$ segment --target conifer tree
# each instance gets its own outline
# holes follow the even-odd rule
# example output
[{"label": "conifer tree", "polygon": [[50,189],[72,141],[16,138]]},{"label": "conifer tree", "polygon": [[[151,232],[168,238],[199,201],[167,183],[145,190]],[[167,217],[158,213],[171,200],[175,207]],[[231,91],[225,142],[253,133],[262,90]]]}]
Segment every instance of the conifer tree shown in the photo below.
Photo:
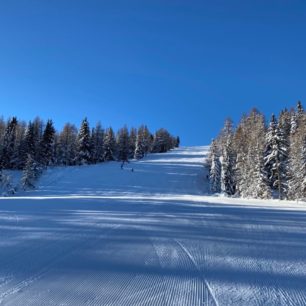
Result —
[{"label": "conifer tree", "polygon": [[54,163],[55,153],[54,148],[55,150],[55,130],[53,126],[52,120],[48,120],[45,128],[43,134],[40,146],[39,155],[40,155],[39,159],[40,163],[44,166],[48,166]]},{"label": "conifer tree", "polygon": [[210,160],[211,162],[209,176],[210,184],[210,188],[211,192],[216,193],[222,192],[221,191],[221,167],[219,150],[217,144],[215,140],[213,140],[210,151]]},{"label": "conifer tree", "polygon": [[33,126],[34,144],[34,153],[33,157],[35,161],[39,161],[40,157],[40,146],[42,139],[44,128],[44,124],[43,120],[38,117],[36,117],[33,122]]},{"label": "conifer tree", "polygon": [[92,162],[95,163],[99,163],[104,161],[104,131],[101,125],[102,124],[98,122],[92,132],[91,140],[92,154]]},{"label": "conifer tree", "polygon": [[57,150],[57,158],[58,164],[67,166],[70,165],[74,165],[76,161],[77,153],[77,141],[78,133],[77,128],[73,125],[69,123],[67,123],[59,135]]},{"label": "conifer tree", "polygon": [[110,127],[105,131],[104,142],[104,160],[107,161],[111,161],[115,160],[116,156],[116,142],[114,132],[112,128]]},{"label": "conifer tree", "polygon": [[118,157],[119,160],[124,162],[128,161],[129,153],[129,135],[127,127],[125,126],[118,131],[117,139]]},{"label": "conifer tree", "polygon": [[281,199],[287,196],[288,186],[287,176],[288,174],[288,166],[287,162],[288,158],[288,144],[286,141],[285,133],[281,127],[277,124],[274,114],[271,119],[270,125],[267,133],[266,142],[266,147],[264,160],[265,160],[264,168],[268,185],[273,189],[278,192],[279,199]]},{"label": "conifer tree", "polygon": [[91,140],[89,124],[88,123],[87,118],[85,118],[82,122],[79,132],[77,141],[78,145],[77,160],[78,165],[89,164],[91,160]]},{"label": "conifer tree", "polygon": [[16,154],[17,150],[16,145],[16,138],[17,126],[18,122],[16,117],[13,117],[8,123],[5,131],[3,143],[3,147],[1,157],[1,163],[3,168],[10,169],[14,168],[14,161],[13,159]]},{"label": "conifer tree", "polygon": [[145,155],[145,147],[144,130],[142,125],[139,129],[138,127],[136,142],[134,158],[137,159],[142,159]]},{"label": "conifer tree", "polygon": [[304,109],[302,105],[301,101],[298,101],[297,106],[297,113],[298,117],[305,115],[304,114]]},{"label": "conifer tree", "polygon": [[297,109],[296,115],[297,121],[296,128],[291,130],[290,139],[289,171],[290,171],[288,187],[288,195],[290,199],[294,199],[305,198],[305,179],[306,175],[305,162],[305,152],[306,118],[306,114],[303,110],[301,103],[299,102]]},{"label": "conifer tree", "polygon": [[25,167],[23,171],[22,177],[21,180],[21,184],[24,190],[31,188],[35,188],[35,183],[36,181],[39,177],[41,175],[42,171],[40,167],[30,154],[28,154],[28,155]]},{"label": "conifer tree", "polygon": [[221,159],[221,191],[227,194],[228,195],[234,195],[235,193],[235,185],[234,176],[235,162],[234,153],[232,145],[232,139],[228,138],[225,146],[222,153]]},{"label": "conifer tree", "polygon": [[169,133],[166,129],[162,128],[158,130],[157,130],[154,136],[153,146],[152,151],[154,153],[163,153],[173,148],[173,144],[172,139]]},{"label": "conifer tree", "polygon": [[129,159],[134,158],[134,155],[136,147],[137,131],[135,128],[131,128],[130,130],[129,143]]}]

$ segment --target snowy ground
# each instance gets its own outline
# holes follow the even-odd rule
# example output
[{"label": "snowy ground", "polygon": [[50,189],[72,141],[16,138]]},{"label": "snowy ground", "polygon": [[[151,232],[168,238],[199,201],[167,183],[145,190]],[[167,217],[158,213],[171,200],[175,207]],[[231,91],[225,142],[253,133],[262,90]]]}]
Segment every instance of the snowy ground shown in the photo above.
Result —
[{"label": "snowy ground", "polygon": [[266,202],[207,196],[206,175],[202,165],[206,147],[180,149],[164,154],[151,155],[143,161],[132,163],[122,170],[117,162],[91,166],[52,169],[43,176],[38,189],[15,198],[1,198],[0,204],[0,305],[163,305],[306,305],[306,203],[296,203],[272,201]]}]

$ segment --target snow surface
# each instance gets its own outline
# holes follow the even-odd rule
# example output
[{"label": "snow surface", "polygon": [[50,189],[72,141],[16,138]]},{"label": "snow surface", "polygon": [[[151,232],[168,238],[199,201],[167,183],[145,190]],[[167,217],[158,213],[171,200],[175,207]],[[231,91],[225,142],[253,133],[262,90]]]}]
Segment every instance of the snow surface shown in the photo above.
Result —
[{"label": "snow surface", "polygon": [[202,160],[207,153],[207,147],[180,148],[165,154],[150,155],[143,160],[126,165],[123,171],[117,162],[88,166],[49,169],[41,178],[38,189],[13,198],[0,198],[0,305],[11,305],[189,305],[306,305],[306,203],[233,199],[208,195],[208,184]]}]

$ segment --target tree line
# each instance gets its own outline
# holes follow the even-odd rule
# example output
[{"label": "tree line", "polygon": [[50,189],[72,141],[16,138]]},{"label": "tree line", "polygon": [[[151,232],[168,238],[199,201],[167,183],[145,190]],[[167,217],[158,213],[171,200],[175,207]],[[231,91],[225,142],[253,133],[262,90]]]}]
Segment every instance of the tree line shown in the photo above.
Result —
[{"label": "tree line", "polygon": [[71,123],[67,123],[59,133],[55,129],[52,120],[45,122],[39,118],[29,122],[19,121],[15,116],[8,120],[0,119],[0,185],[9,185],[7,176],[2,170],[11,169],[23,170],[22,183],[23,188],[34,187],[34,182],[40,175],[43,169],[49,166],[68,166],[90,164],[94,164],[109,161],[127,161],[130,159],[141,159],[149,153],[162,153],[179,146],[179,137],[172,136],[166,129],[162,128],[153,133],[151,133],[146,125],[141,125],[138,129],[134,128],[128,129],[126,125],[116,132],[111,127],[104,129],[99,122],[91,129],[87,118],[83,120],[79,129]]},{"label": "tree line", "polygon": [[300,101],[296,109],[282,110],[278,118],[273,114],[267,125],[264,115],[254,108],[249,114],[243,116],[238,125],[235,129],[232,120],[227,119],[219,135],[212,141],[208,161],[210,188],[212,193],[223,193],[230,196],[236,196],[267,199],[274,198],[294,200],[301,199],[306,199],[306,114]]}]

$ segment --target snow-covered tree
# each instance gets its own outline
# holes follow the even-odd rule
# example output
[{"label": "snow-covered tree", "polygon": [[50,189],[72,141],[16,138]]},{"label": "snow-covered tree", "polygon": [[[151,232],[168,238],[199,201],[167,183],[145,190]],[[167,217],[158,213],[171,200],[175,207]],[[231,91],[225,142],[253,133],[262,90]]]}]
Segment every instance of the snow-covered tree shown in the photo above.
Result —
[{"label": "snow-covered tree", "polygon": [[216,193],[222,192],[221,191],[221,170],[220,155],[218,146],[215,140],[213,140],[210,150],[210,169],[209,174],[210,188],[211,192]]},{"label": "snow-covered tree", "polygon": [[28,155],[25,167],[22,174],[21,183],[23,189],[25,190],[31,188],[29,189],[35,188],[35,184],[42,172],[42,170],[40,166],[33,158],[29,153]]},{"label": "snow-covered tree", "polygon": [[158,130],[157,130],[154,136],[153,146],[152,151],[154,153],[163,153],[173,148],[173,143],[172,138],[170,134],[166,129],[162,128]]},{"label": "snow-covered tree", "polygon": [[78,133],[77,128],[73,125],[69,123],[66,123],[58,138],[57,153],[57,162],[59,165],[63,165],[67,166],[70,165],[74,165],[76,161],[77,151],[77,141]]},{"label": "snow-covered tree", "polygon": [[136,147],[137,131],[135,128],[131,128],[130,130],[129,143],[129,159],[134,158],[135,151]]},{"label": "snow-covered tree", "polygon": [[3,144],[3,148],[1,154],[1,163],[3,168],[10,169],[14,168],[15,164],[16,161],[14,160],[17,154],[16,139],[17,126],[18,122],[16,117],[12,117],[14,118],[10,119],[7,125],[4,136]]},{"label": "snow-covered tree", "polygon": [[145,155],[144,140],[144,136],[142,127],[140,127],[137,132],[136,143],[134,157],[136,159],[142,159]]},{"label": "snow-covered tree", "polygon": [[220,158],[221,164],[221,192],[223,192],[227,194],[228,195],[234,195],[235,193],[235,160],[234,153],[232,145],[232,139],[228,137],[227,143],[226,143],[221,156]]},{"label": "snow-covered tree", "polygon": [[129,133],[127,127],[125,126],[118,131],[117,138],[118,159],[118,160],[123,161],[123,162],[128,161],[129,155]]},{"label": "snow-covered tree", "polygon": [[96,126],[92,131],[91,139],[92,155],[92,162],[95,163],[99,163],[104,161],[104,131],[102,127],[100,122],[99,121],[96,125]]},{"label": "snow-covered tree", "polygon": [[305,180],[306,176],[305,159],[306,161],[305,153],[306,121],[306,114],[303,110],[301,103],[299,102],[295,116],[296,120],[296,125],[295,129],[291,129],[290,138],[290,145],[289,168],[288,198],[293,199],[305,198]]},{"label": "snow-covered tree", "polygon": [[269,186],[277,192],[280,199],[287,197],[288,187],[288,153],[289,147],[288,143],[286,139],[285,133],[281,126],[277,124],[274,114],[271,119],[270,123],[266,137],[266,142],[264,160],[264,172],[266,181]]},{"label": "snow-covered tree", "polygon": [[91,161],[91,138],[89,124],[87,120],[87,118],[85,118],[82,122],[79,132],[77,140],[77,146],[78,150],[77,153],[77,163],[81,165],[84,164],[89,164]]},{"label": "snow-covered tree", "polygon": [[48,166],[54,163],[55,155],[55,129],[54,129],[52,120],[48,120],[45,128],[43,134],[42,139],[40,144],[39,157],[39,162],[44,166]]},{"label": "snow-covered tree", "polygon": [[104,137],[104,160],[107,161],[112,161],[116,159],[116,142],[114,132],[112,128],[111,127],[107,129],[106,129]]}]

